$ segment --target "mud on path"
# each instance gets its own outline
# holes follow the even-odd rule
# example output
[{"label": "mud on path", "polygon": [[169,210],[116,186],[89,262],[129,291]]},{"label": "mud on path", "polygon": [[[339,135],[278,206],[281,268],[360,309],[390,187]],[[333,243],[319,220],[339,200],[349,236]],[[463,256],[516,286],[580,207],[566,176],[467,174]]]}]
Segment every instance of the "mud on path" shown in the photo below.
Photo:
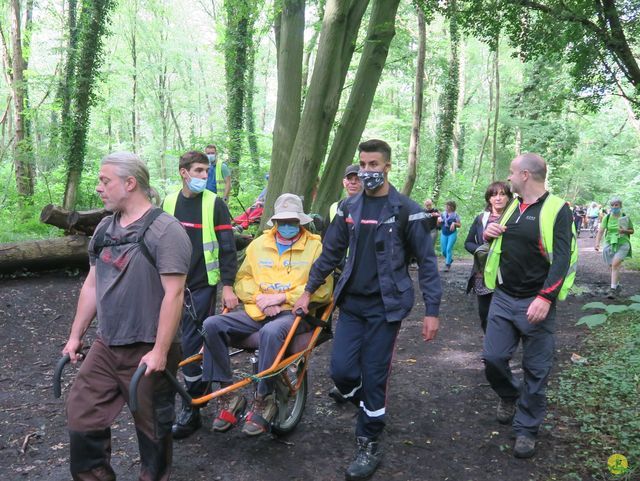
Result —
[{"label": "mud on path", "polygon": [[[569,463],[572,450],[566,427],[556,423],[556,416],[549,416],[539,437],[539,451],[533,460],[513,459],[510,430],[494,421],[496,397],[485,381],[480,355],[482,340],[474,297],[463,294],[471,260],[455,261],[450,272],[442,274],[444,293],[441,315],[441,330],[436,341],[426,346],[421,339],[421,301],[402,326],[388,393],[388,424],[384,438],[385,458],[374,480],[461,480],[465,481],[544,480],[559,474],[559,466]],[[68,479],[68,446],[63,401],[53,399],[51,384],[53,367],[65,342],[83,277],[60,272],[0,281],[0,480],[22,479],[59,481]],[[205,427],[190,439],[175,443],[173,481],[206,480],[340,480],[352,456],[355,407],[336,405],[326,394],[331,385],[327,370],[331,343],[318,347],[311,361],[309,398],[303,418],[294,433],[280,440],[267,435],[257,439],[246,439],[237,429],[222,435],[209,430],[214,407],[205,407]],[[592,251],[593,240],[580,238],[581,258],[577,283],[582,293],[559,305],[556,361],[552,383],[561,369],[568,364],[571,353],[578,350],[586,331],[574,326],[584,302],[602,298],[610,280],[598,254]],[[129,413],[125,409],[113,429],[113,463],[120,480],[138,479],[138,450]],[[622,276],[625,296],[640,292],[640,273],[625,271]],[[65,381],[73,378],[73,368],[65,370]],[[557,407],[551,405],[549,410],[552,415]]]}]

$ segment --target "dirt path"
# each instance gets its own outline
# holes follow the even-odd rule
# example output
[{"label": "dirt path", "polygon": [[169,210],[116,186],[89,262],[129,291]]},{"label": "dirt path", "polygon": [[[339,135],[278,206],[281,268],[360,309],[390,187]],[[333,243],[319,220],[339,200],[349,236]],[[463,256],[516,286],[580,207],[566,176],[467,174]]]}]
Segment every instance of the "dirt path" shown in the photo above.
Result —
[{"label": "dirt path", "polygon": [[[512,458],[510,430],[494,421],[496,397],[486,383],[479,355],[482,339],[474,298],[463,293],[470,260],[455,262],[451,271],[442,275],[445,295],[441,311],[441,330],[438,340],[426,347],[421,340],[421,302],[402,326],[389,392],[389,420],[384,442],[386,457],[375,478],[381,480],[467,480],[471,481],[546,480],[566,463],[571,450],[560,426],[555,425],[551,416],[540,435],[539,452],[532,461]],[[66,338],[82,278],[59,272],[40,276],[0,281],[0,343],[2,350],[0,381],[0,480],[68,480],[68,449],[63,402],[53,399],[51,388],[52,369]],[[221,435],[210,432],[212,408],[205,409],[207,427],[188,440],[175,444],[174,481],[207,480],[340,480],[353,452],[354,407],[337,405],[325,394],[331,386],[327,373],[330,342],[317,349],[311,365],[309,399],[303,419],[293,434],[286,438],[245,439],[237,430]],[[598,256],[591,250],[591,239],[581,239],[581,258],[577,284],[584,293],[579,297],[573,297],[559,306],[556,366],[553,378],[568,363],[571,352],[578,350],[585,330],[574,327],[582,303],[601,297],[608,286],[607,274]],[[137,447],[129,415],[124,412],[113,430],[113,463],[121,480],[137,479]],[[639,293],[640,273],[623,272],[624,295]],[[66,370],[67,379],[72,378],[72,369]]]}]

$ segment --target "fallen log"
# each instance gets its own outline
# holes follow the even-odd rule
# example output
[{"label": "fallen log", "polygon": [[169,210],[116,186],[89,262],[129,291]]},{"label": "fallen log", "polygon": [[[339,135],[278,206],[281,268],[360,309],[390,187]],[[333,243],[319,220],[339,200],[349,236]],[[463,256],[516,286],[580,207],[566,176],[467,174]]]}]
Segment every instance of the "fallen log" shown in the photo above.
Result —
[{"label": "fallen log", "polygon": [[97,209],[86,211],[70,211],[56,205],[50,204],[42,209],[40,216],[40,221],[46,224],[61,228],[68,234],[81,234],[92,235],[96,227],[102,218],[110,214],[110,212],[104,209]]},{"label": "fallen log", "polygon": [[89,238],[83,235],[74,235],[63,237],[15,243],[8,243],[0,244],[0,273],[13,272],[20,269],[33,270],[46,270],[64,267],[83,267],[88,268],[88,255],[87,251]]}]

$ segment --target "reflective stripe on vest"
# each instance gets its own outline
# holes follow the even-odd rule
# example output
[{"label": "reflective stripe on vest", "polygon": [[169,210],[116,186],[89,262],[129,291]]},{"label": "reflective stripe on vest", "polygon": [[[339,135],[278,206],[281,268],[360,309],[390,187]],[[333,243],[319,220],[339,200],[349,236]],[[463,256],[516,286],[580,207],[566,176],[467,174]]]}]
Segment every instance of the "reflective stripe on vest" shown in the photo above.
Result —
[{"label": "reflective stripe on vest", "polygon": [[[564,204],[564,200],[550,193],[545,200],[542,206],[539,221],[540,231],[544,250],[550,265],[553,261],[553,230],[557,216]],[[491,244],[484,272],[485,285],[490,289],[496,289],[496,280],[502,285],[502,277],[499,268],[501,252],[502,235],[494,240]],[[566,299],[568,292],[574,283],[577,267],[578,253],[575,226],[572,222],[572,232],[570,264],[557,297],[560,301]],[[520,203],[515,198],[507,207],[504,214],[500,220],[499,224],[504,226]]]},{"label": "reflective stripe on vest", "polygon": [[[219,187],[224,187],[225,185],[225,181],[222,172],[222,161],[217,161],[215,167],[216,185],[217,189]],[[224,193],[224,189],[222,189],[222,193]]]},{"label": "reflective stripe on vest", "polygon": [[[220,278],[218,251],[219,247],[215,233],[214,210],[216,194],[208,190],[202,191],[202,227],[203,251],[208,280],[209,285],[213,286],[217,284]],[[179,192],[180,191],[167,195],[162,206],[168,214],[174,215]]]}]

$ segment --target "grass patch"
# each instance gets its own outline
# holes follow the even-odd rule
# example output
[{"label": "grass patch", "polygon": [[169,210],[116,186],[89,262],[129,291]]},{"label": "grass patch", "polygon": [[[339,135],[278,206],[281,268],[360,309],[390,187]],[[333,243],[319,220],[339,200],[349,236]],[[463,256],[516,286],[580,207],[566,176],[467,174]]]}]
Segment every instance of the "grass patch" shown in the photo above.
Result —
[{"label": "grass patch", "polygon": [[[588,365],[574,365],[561,373],[558,384],[550,392],[549,399],[559,405],[560,417],[579,427],[574,440],[576,459],[572,463],[574,472],[576,466],[583,466],[587,474],[598,480],[612,479],[625,480],[639,479],[640,473],[640,313],[631,311],[610,315],[606,323],[592,331],[580,354],[588,359]],[[624,454],[629,462],[629,470],[626,474],[614,476],[608,472],[606,465],[608,457],[616,453]]]}]

